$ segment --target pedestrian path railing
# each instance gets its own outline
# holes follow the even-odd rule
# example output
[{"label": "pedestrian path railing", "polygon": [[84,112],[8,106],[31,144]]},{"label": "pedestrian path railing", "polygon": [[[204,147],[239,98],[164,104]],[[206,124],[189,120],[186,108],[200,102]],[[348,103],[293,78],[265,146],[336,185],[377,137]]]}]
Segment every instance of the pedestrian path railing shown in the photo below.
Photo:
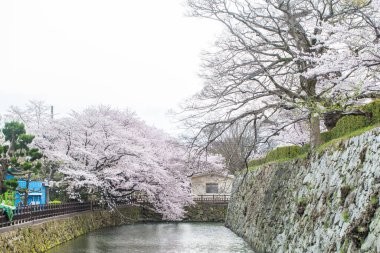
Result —
[{"label": "pedestrian path railing", "polygon": [[194,202],[199,203],[209,203],[218,204],[218,203],[222,204],[226,204],[228,203],[230,199],[230,195],[198,195],[193,197]]},{"label": "pedestrian path railing", "polygon": [[[99,210],[109,208],[105,205],[102,205],[98,203],[88,202],[81,202],[83,203],[75,202],[71,202],[73,203],[53,204],[33,205],[21,207],[16,208],[13,212],[14,215],[12,220],[9,220],[8,216],[0,209],[0,228],[14,225],[41,219],[62,215],[79,212]],[[137,203],[134,199],[128,202],[118,203],[117,206],[122,206],[133,205]]]},{"label": "pedestrian path railing", "polygon": [[[51,204],[44,204],[25,206],[16,208],[13,212],[14,215],[12,220],[9,220],[8,216],[0,209],[0,228],[28,222],[47,218],[57,216],[74,213],[86,211],[91,211],[107,209],[110,207],[108,206],[97,203],[91,202],[71,202],[73,203]],[[230,195],[198,195],[193,198],[194,202],[200,203],[227,204],[230,199]],[[144,198],[134,198],[127,202],[117,203],[116,206],[119,207],[135,205],[145,205],[144,203],[146,202]]]}]

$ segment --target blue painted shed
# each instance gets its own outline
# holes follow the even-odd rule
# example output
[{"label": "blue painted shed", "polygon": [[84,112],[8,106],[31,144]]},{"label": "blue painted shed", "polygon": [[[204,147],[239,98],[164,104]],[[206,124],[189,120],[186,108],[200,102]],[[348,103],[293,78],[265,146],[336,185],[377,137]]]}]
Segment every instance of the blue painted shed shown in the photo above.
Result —
[{"label": "blue painted shed", "polygon": [[[28,205],[41,204],[47,204],[48,202],[47,195],[48,197],[48,187],[46,182],[40,181],[31,181],[30,180],[28,190],[29,188],[28,201]],[[19,192],[16,192],[15,198],[15,205],[17,206],[22,205],[24,196],[24,194],[20,194]],[[25,189],[26,187],[26,180],[20,179],[18,181],[18,188]],[[6,175],[6,180],[8,180],[14,178],[14,176],[9,174]]]}]

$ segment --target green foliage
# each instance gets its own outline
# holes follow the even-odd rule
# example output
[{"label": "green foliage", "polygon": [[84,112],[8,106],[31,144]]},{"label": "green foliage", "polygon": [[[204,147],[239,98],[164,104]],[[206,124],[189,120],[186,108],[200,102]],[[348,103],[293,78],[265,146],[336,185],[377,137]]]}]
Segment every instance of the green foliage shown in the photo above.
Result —
[{"label": "green foliage", "polygon": [[15,142],[19,136],[26,133],[24,124],[18,122],[12,121],[13,122],[9,122],[5,123],[4,127],[2,130],[3,133],[6,141]]},{"label": "green foliage", "polygon": [[366,127],[374,125],[380,123],[380,99],[373,102],[360,107],[358,109],[366,114],[366,116],[357,116],[351,115],[343,117],[338,121],[336,125],[332,130],[325,132],[321,133],[322,140],[324,143],[334,139],[336,139],[358,130]]},{"label": "green foliage", "polygon": [[341,253],[345,253],[348,252],[348,248],[349,244],[348,246],[349,242],[348,239],[345,239],[345,240],[342,246],[341,247],[339,252]]},{"label": "green foliage", "polygon": [[4,135],[6,141],[10,141],[11,152],[7,153],[8,149],[8,146],[2,146],[0,150],[3,154],[4,157],[8,157],[8,161],[10,166],[17,171],[32,171],[36,173],[40,170],[41,164],[38,160],[42,158],[43,156],[37,148],[29,148],[29,146],[34,140],[35,136],[26,133],[24,124],[17,122],[7,122],[4,127],[2,131]]},{"label": "green foliage", "polygon": [[[70,200],[70,196],[68,195],[67,190],[68,185],[67,183],[63,183],[58,186],[56,185],[49,188],[49,195],[50,199],[60,201],[64,203],[69,201]],[[58,172],[59,178],[63,177],[63,174]],[[57,179],[56,177],[55,180]]]},{"label": "green foliage", "polygon": [[9,191],[15,191],[18,186],[18,180],[15,178],[7,180],[5,180],[3,181],[4,185],[5,188]]},{"label": "green foliage", "polygon": [[30,161],[34,161],[42,158],[43,157],[42,152],[41,154],[37,148],[33,148],[29,150],[28,153],[29,158],[30,156]]},{"label": "green foliage", "polygon": [[369,119],[368,124],[371,125],[377,124],[380,123],[380,100],[377,100],[373,102],[365,105],[360,108],[363,111],[369,114]]},{"label": "green foliage", "polygon": [[[38,174],[41,169],[41,162],[39,161],[43,156],[37,148],[31,148],[29,147],[32,143],[35,137],[32,135],[26,133],[24,124],[17,122],[14,121],[5,123],[4,127],[2,131],[5,140],[9,142],[9,146],[1,146],[0,151],[1,157],[5,159],[3,161],[8,171],[18,175],[27,175],[26,180],[29,181],[31,179],[32,173]],[[14,182],[10,180],[4,180],[4,186],[2,190],[15,190],[18,186],[17,182]],[[26,189],[24,197],[24,202],[26,202],[28,195]],[[19,189],[20,194],[23,191]]]},{"label": "green foliage", "polygon": [[290,158],[295,157],[300,154],[300,152],[302,149],[302,147],[298,146],[286,146],[284,147],[280,147],[273,150],[268,153],[266,157],[267,161],[271,161],[278,160],[282,158],[286,157]]},{"label": "green foliage", "polygon": [[15,206],[15,192],[13,191],[6,191],[5,193],[0,195],[0,204],[3,203],[6,205],[11,206]]},{"label": "green foliage", "polygon": [[370,198],[370,202],[372,206],[377,206],[378,204],[378,196],[374,195],[373,194]]},{"label": "green foliage", "polygon": [[369,0],[343,0],[342,3],[343,3],[349,8],[363,8],[363,7],[368,5],[369,4]]},{"label": "green foliage", "polygon": [[321,138],[324,143],[329,141],[343,136],[347,134],[367,126],[369,125],[369,121],[367,117],[363,116],[345,116],[338,121],[336,125],[332,130],[325,132],[321,133]]},{"label": "green foliage", "polygon": [[310,201],[309,200],[307,197],[303,196],[304,197],[301,197],[297,199],[297,204],[300,205],[308,205],[306,204]]},{"label": "green foliage", "polygon": [[1,157],[5,157],[9,147],[8,145],[3,145],[5,146],[0,146],[0,155]]},{"label": "green foliage", "polygon": [[61,201],[57,200],[52,200],[54,201],[50,201],[49,204],[61,204]]},{"label": "green foliage", "polygon": [[32,143],[32,142],[35,137],[35,136],[27,134],[20,134],[17,139],[18,144],[17,148],[24,149],[28,149],[28,145]]},{"label": "green foliage", "polygon": [[335,133],[336,137],[340,137],[346,134],[357,130],[364,127],[368,126],[368,119],[364,116],[345,116],[338,121],[336,126],[334,127],[333,132]]},{"label": "green foliage", "polygon": [[260,165],[271,162],[276,161],[287,159],[291,159],[299,157],[306,154],[309,151],[310,147],[307,143],[307,145],[301,146],[286,146],[277,148],[269,152],[265,157],[260,159],[252,160],[249,163],[249,167],[259,166]]},{"label": "green foliage", "polygon": [[342,218],[344,222],[348,222],[350,217],[349,212],[348,210],[344,210],[342,213]]},{"label": "green foliage", "polygon": [[21,166],[23,170],[31,170],[33,166],[33,164],[32,163],[27,161],[27,162],[22,163]]},{"label": "green foliage", "polygon": [[325,231],[330,227],[330,223],[327,221],[326,220],[323,224],[324,229]]},{"label": "green foliage", "polygon": [[367,127],[359,129],[353,132],[347,134],[343,136],[336,139],[332,139],[332,140],[323,144],[317,148],[317,153],[321,153],[322,152],[328,147],[333,145],[338,147],[339,146],[341,145],[342,141],[348,139],[362,134],[366,132],[371,130],[377,126],[367,126]]},{"label": "green foliage", "polygon": [[5,193],[0,195],[0,206],[3,210],[7,216],[10,221],[14,220],[13,219],[14,214],[12,209],[8,206],[15,206],[15,192],[13,191],[6,191]]},{"label": "green foliage", "polygon": [[266,161],[265,157],[260,159],[251,160],[248,164],[249,167],[253,167],[261,165],[266,163]]}]

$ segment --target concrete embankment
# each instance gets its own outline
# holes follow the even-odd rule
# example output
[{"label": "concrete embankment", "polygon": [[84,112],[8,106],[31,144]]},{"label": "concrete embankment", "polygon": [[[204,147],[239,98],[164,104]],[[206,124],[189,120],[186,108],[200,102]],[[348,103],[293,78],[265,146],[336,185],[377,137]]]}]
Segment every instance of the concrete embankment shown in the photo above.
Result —
[{"label": "concrete embankment", "polygon": [[90,211],[65,215],[38,220],[0,229],[0,252],[21,252],[19,253],[43,252],[53,247],[87,233],[91,231],[105,227],[127,224],[131,224],[145,219],[143,212],[139,206],[127,206],[111,212],[106,210]]}]

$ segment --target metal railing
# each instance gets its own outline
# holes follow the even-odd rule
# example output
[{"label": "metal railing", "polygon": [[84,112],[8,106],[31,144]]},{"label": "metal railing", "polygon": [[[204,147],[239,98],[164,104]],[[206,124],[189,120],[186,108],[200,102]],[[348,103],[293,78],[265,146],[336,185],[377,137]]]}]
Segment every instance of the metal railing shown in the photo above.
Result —
[{"label": "metal railing", "polygon": [[[22,207],[18,207],[18,208],[14,210],[14,216],[12,221],[9,220],[7,216],[3,213],[1,208],[0,210],[0,228],[23,223],[36,220],[62,215],[79,212],[96,210],[107,209],[107,206],[98,204],[99,203],[87,202],[80,203],[78,202],[72,202],[74,203],[52,204],[34,205]],[[121,206],[131,205],[137,202],[133,201],[130,201],[122,203],[116,205]]]},{"label": "metal railing", "polygon": [[228,203],[230,199],[230,195],[198,195],[194,197],[193,198],[194,202],[199,203],[211,203],[215,204],[219,203],[223,204]]},{"label": "metal railing", "polygon": [[[14,216],[12,221],[9,220],[7,216],[3,213],[1,208],[0,210],[0,228],[23,223],[36,220],[62,215],[79,212],[96,210],[107,209],[107,206],[98,204],[100,203],[86,202],[81,203],[77,202],[71,202],[73,203],[54,204],[32,205],[31,206],[19,207],[14,210]],[[199,203],[203,203],[224,204],[228,203],[230,199],[230,195],[198,195],[193,198],[194,202]],[[117,203],[117,206],[125,206],[137,204],[144,205],[146,199],[142,198],[135,198],[127,202]]]}]

